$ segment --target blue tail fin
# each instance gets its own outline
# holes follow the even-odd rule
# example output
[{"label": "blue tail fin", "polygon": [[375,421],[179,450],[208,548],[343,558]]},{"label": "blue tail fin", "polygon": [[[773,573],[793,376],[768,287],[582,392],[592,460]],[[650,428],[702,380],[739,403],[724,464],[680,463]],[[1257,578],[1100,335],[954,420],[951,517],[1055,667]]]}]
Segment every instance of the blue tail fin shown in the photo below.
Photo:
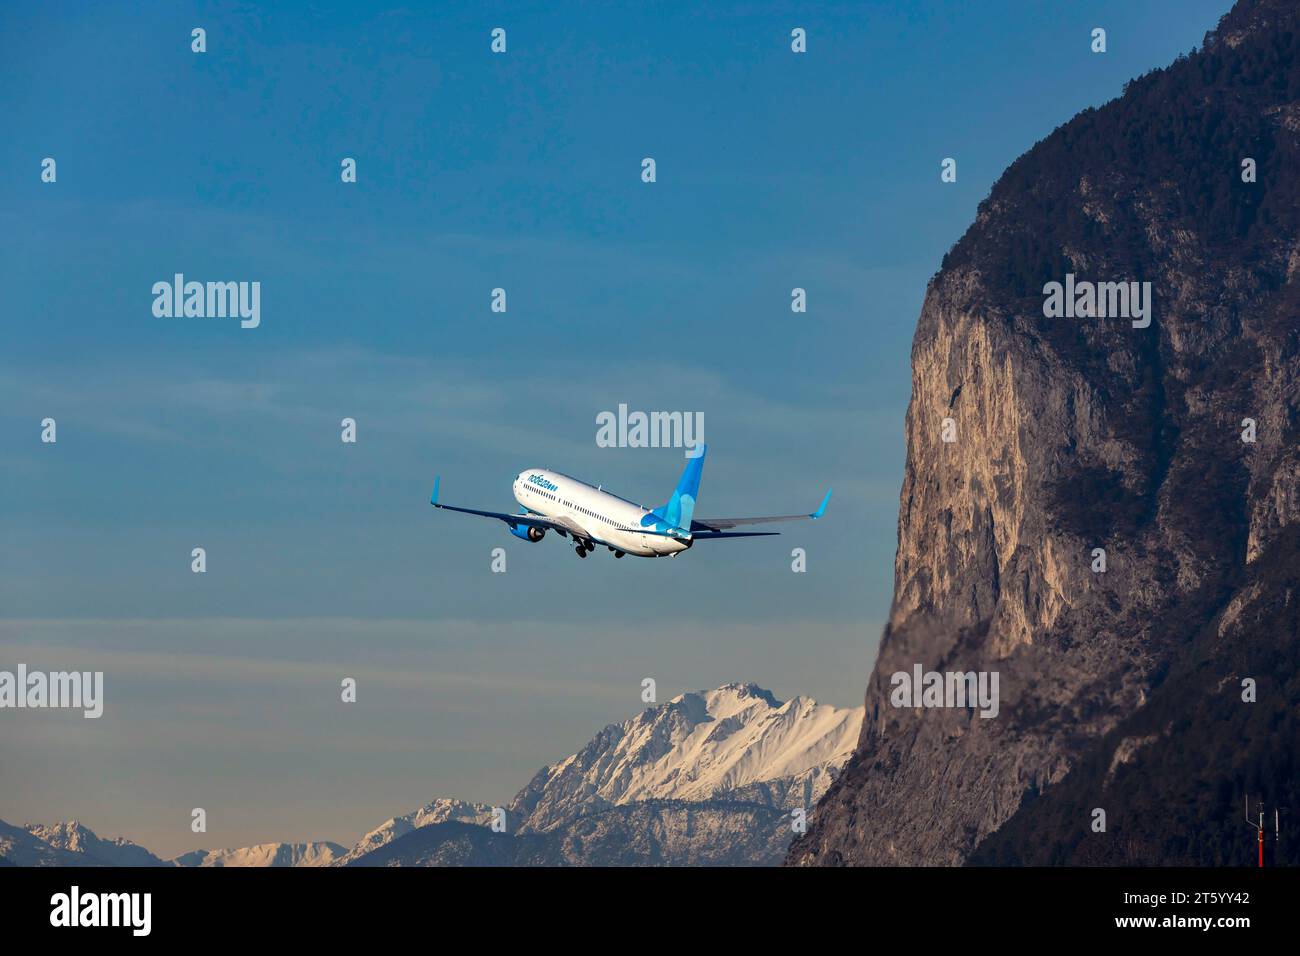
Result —
[{"label": "blue tail fin", "polygon": [[687,462],[673,495],[665,505],[655,511],[664,521],[673,526],[689,530],[701,479],[707,445],[701,444],[696,447]]}]

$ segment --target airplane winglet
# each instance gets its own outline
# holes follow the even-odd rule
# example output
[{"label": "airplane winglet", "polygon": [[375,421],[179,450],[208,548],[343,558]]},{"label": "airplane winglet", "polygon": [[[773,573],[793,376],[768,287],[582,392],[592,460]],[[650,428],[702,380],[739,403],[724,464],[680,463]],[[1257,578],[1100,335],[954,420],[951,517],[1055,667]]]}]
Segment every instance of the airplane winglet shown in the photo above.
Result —
[{"label": "airplane winglet", "polygon": [[820,518],[824,513],[831,497],[833,488],[828,490],[818,509],[808,517],[814,520]]},{"label": "airplane winglet", "polygon": [[430,503],[436,507],[438,504],[437,499],[438,499],[440,480],[440,476],[435,476],[433,487],[430,500]]}]

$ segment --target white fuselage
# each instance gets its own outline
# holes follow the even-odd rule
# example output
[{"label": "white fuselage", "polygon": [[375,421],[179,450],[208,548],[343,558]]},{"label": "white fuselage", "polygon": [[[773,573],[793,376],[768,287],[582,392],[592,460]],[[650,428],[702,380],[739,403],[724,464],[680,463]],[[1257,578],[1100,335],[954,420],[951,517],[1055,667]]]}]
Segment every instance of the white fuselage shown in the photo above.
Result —
[{"label": "white fuselage", "polygon": [[673,555],[690,547],[689,540],[639,533],[644,517],[653,514],[650,510],[563,474],[543,469],[531,469],[520,473],[513,483],[514,498],[529,511],[548,518],[567,519],[580,527],[596,542],[630,554],[649,557]]}]

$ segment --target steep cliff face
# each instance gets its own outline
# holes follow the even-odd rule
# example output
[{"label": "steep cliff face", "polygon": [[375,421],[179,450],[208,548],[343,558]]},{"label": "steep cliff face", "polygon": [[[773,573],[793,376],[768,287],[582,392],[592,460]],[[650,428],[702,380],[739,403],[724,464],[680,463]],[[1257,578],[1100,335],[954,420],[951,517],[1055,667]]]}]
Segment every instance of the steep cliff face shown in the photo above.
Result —
[{"label": "steep cliff face", "polygon": [[[1245,791],[1285,806],[1300,797],[1291,755],[1300,752],[1296,720],[1296,542],[1300,527],[1300,182],[1300,8],[1290,0],[1242,0],[1195,53],[1129,84],[1122,98],[1074,118],[1009,167],[927,291],[915,338],[893,608],[867,695],[858,749],[788,856],[794,864],[960,864],[1001,827],[976,862],[1135,862],[1133,845],[1142,844],[1142,863],[1231,861]],[[927,670],[999,673],[998,716],[982,719],[973,708],[904,708],[891,705],[891,674]],[[1078,282],[1151,282],[1151,318],[1044,317],[1044,285]],[[1178,826],[1145,819],[1157,797],[1188,806]],[[1090,811],[1108,809],[1108,833],[1093,834]],[[1241,701],[1246,676],[1258,682],[1258,702]],[[1219,762],[1192,760],[1198,740]],[[1253,160],[1255,182],[1242,181],[1246,159]],[[1105,572],[1093,569],[1097,548],[1105,550]]]}]

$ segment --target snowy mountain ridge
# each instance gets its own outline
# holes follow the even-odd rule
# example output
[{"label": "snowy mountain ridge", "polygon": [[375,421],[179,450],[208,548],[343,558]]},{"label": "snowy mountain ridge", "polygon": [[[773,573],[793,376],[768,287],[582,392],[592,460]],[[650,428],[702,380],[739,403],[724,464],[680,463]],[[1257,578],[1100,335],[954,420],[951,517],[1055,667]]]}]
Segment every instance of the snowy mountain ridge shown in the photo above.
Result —
[{"label": "snowy mountain ridge", "polygon": [[578,752],[538,772],[511,804],[512,827],[543,831],[591,810],[651,799],[699,801],[725,799],[755,801],[782,808],[811,807],[829,786],[857,743],[864,708],[838,708],[799,696],[784,702],[753,684],[730,683],[713,690],[685,693],[604,730]]},{"label": "snowy mountain ridge", "polygon": [[[507,833],[552,832],[557,858],[572,866],[583,863],[582,844],[603,833],[599,861],[629,864],[647,853],[660,863],[733,861],[700,842],[702,832],[733,833],[722,842],[736,842],[735,827],[753,827],[760,816],[768,822],[735,859],[771,862],[788,841],[788,809],[813,806],[838,775],[857,742],[864,711],[821,704],[801,696],[783,702],[755,684],[729,683],[712,690],[685,693],[604,729],[579,751],[538,771],[507,808]],[[418,831],[445,824],[489,827],[494,809],[488,804],[441,798],[379,825],[350,848],[332,842],[270,843],[231,849],[195,850],[164,861],[128,839],[103,839],[77,821],[17,828],[0,822],[0,856],[19,866],[319,867],[348,865],[371,854],[388,859],[460,859],[445,849],[410,852],[390,846]],[[639,844],[639,825],[661,834],[644,847]],[[620,854],[616,844],[625,838],[628,844]],[[674,834],[679,824],[691,832]]]},{"label": "snowy mountain ridge", "polygon": [[346,847],[327,841],[300,843],[269,843],[240,848],[211,850],[198,850],[178,856],[172,861],[174,865],[184,867],[315,867],[328,866],[347,851]]}]

